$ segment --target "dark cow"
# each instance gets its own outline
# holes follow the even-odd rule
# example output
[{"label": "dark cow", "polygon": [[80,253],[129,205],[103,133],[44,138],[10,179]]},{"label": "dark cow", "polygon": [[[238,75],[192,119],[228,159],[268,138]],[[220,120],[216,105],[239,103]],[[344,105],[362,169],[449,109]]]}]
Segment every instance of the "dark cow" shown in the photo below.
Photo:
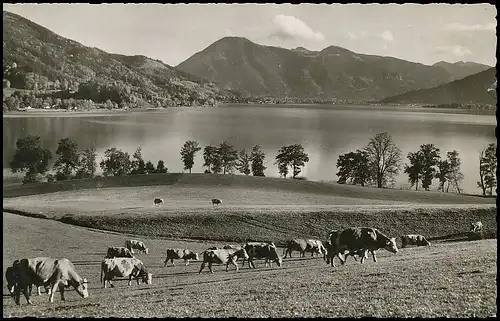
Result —
[{"label": "dark cow", "polygon": [[476,221],[478,222],[471,223],[471,230],[469,231],[473,232],[477,232],[482,230],[483,226],[482,222],[480,221]]},{"label": "dark cow", "polygon": [[177,248],[173,249],[167,249],[167,253],[166,258],[164,262],[164,267],[166,266],[168,261],[170,260],[173,265],[175,265],[174,260],[175,259],[183,259],[185,263],[186,266],[189,265],[189,261],[192,260],[199,261],[199,254],[192,251],[188,249],[180,249]]},{"label": "dark cow", "polygon": [[[9,292],[10,296],[14,296],[15,292],[15,288],[19,283],[19,274],[16,265],[21,261],[17,260],[15,261],[14,261],[13,265],[7,268],[6,271],[5,278],[6,276],[7,285]],[[33,284],[29,285],[29,291],[31,295],[33,292],[33,285],[37,286],[37,294],[41,296],[41,292],[40,290],[42,286],[40,285],[39,285]],[[45,288],[46,293],[50,295],[50,289],[48,286],[44,286]]]},{"label": "dark cow", "polygon": [[[245,244],[244,249],[246,250],[249,257],[248,262],[249,267],[255,267],[254,259],[265,259],[265,267],[267,267],[268,263],[275,262],[280,268],[282,264],[282,259],[279,255],[276,247],[274,243],[266,243],[250,242]],[[243,266],[245,262],[243,259]]]},{"label": "dark cow", "polygon": [[249,257],[245,249],[242,248],[238,249],[222,249],[208,250],[203,253],[203,261],[200,268],[199,273],[201,273],[207,262],[210,272],[213,273],[212,264],[226,264],[226,272],[228,272],[228,268],[229,264],[233,264],[236,268],[236,272],[239,270],[238,266],[236,262],[238,258],[242,258],[244,260],[249,258]]},{"label": "dark cow", "polygon": [[152,274],[148,272],[142,261],[136,258],[105,258],[101,264],[101,276],[100,280],[104,283],[104,288],[106,288],[106,280],[112,288],[113,287],[112,280],[115,277],[129,277],[128,287],[131,285],[132,278],[136,278],[137,283],[139,286],[139,278],[141,278],[144,283],[148,284],[152,284]]},{"label": "dark cow", "polygon": [[212,199],[212,202],[213,206],[222,204],[222,200],[218,199]]},{"label": "dark cow", "polygon": [[155,198],[154,201],[154,205],[157,206],[162,206],[160,205],[164,202],[163,199],[159,198]]},{"label": "dark cow", "polygon": [[148,254],[149,250],[148,249],[142,241],[134,240],[126,240],[125,245],[126,248],[129,249],[132,254],[134,254],[134,249],[138,250],[141,253]]},{"label": "dark cow", "polygon": [[87,284],[87,280],[79,276],[75,270],[74,266],[67,258],[56,259],[45,257],[39,257],[31,259],[23,259],[14,267],[17,269],[19,285],[15,289],[15,303],[20,306],[20,293],[23,292],[28,304],[32,304],[30,298],[30,294],[28,290],[29,286],[33,284],[40,285],[45,285],[49,287],[51,291],[49,297],[49,302],[53,302],[54,295],[57,288],[59,288],[61,295],[61,300],[65,301],[64,293],[65,287],[70,286],[74,287],[76,291],[81,297],[85,298],[89,297]]},{"label": "dark cow", "polygon": [[116,258],[121,257],[130,258],[134,258],[131,251],[128,248],[124,247],[109,247],[107,251],[107,254],[106,258]]},{"label": "dark cow", "polygon": [[305,239],[291,239],[286,242],[285,248],[283,254],[283,258],[287,258],[288,254],[292,259],[292,252],[294,251],[298,251],[300,257],[304,257],[305,256],[305,252],[308,245]]},{"label": "dark cow", "polygon": [[396,243],[395,238],[390,238],[386,236],[377,229],[364,227],[362,228],[348,228],[333,234],[332,232],[330,240],[333,246],[333,253],[329,255],[330,259],[330,264],[334,267],[334,257],[337,256],[343,265],[346,261],[341,258],[340,254],[348,251],[354,253],[364,251],[361,260],[362,264],[367,257],[367,253],[369,250],[372,254],[374,262],[377,262],[376,258],[375,251],[382,248],[394,253],[399,252]]},{"label": "dark cow", "polygon": [[401,236],[402,242],[402,248],[404,248],[409,245],[424,246],[430,246],[431,244],[432,243],[428,242],[424,236],[417,234],[408,234],[410,235],[405,235]]}]

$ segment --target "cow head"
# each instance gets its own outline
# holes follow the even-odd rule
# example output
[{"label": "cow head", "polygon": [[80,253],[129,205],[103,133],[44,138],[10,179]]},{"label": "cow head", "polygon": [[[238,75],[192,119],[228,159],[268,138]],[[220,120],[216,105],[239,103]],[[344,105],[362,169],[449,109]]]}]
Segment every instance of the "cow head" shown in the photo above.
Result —
[{"label": "cow head", "polygon": [[270,253],[273,260],[278,266],[279,267],[281,267],[282,263],[282,259],[279,255],[276,247],[274,243],[270,243],[269,250]]},{"label": "cow head", "polygon": [[148,284],[152,284],[152,275],[153,277],[152,273],[144,273],[142,276],[142,282]]},{"label": "cow head", "polygon": [[398,249],[396,243],[396,239],[394,238],[388,238],[384,247],[387,251],[389,251],[393,253],[397,253],[398,251]]},{"label": "cow head", "polygon": [[84,298],[86,298],[89,296],[88,289],[88,282],[86,278],[82,278],[84,279],[80,279],[80,281],[74,285],[74,287],[77,293]]}]

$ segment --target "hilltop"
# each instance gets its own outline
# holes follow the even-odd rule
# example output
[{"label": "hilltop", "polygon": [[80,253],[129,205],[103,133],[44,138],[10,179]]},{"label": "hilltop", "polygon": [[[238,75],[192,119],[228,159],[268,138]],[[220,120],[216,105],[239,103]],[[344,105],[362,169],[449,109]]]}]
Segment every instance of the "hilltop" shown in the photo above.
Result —
[{"label": "hilltop", "polygon": [[383,103],[415,103],[438,104],[483,104],[496,105],[496,95],[494,91],[487,91],[496,81],[496,68],[490,68],[479,73],[442,85],[428,89],[423,89],[409,92],[399,95],[385,98],[379,102]]},{"label": "hilltop", "polygon": [[486,65],[468,61],[468,62],[460,61],[454,63],[444,62],[446,61],[441,61],[431,65],[433,66],[440,67],[444,69],[449,72],[452,76],[451,81],[461,79],[466,77],[486,70],[491,68],[491,66]]},{"label": "hilltop", "polygon": [[451,81],[464,74],[469,74],[481,71],[482,65],[463,67],[457,64],[453,70],[440,66],[428,66],[395,58],[361,54],[333,45],[319,51],[311,51],[301,47],[290,50],[282,48],[256,44],[243,37],[225,37],[215,42],[178,65],[178,69],[228,87],[243,90],[252,95],[283,97],[320,97],[324,99],[351,100],[379,100],[385,97],[403,93],[412,90],[437,86]]},{"label": "hilltop", "polygon": [[[7,109],[31,106],[39,108],[55,105],[65,109],[75,107],[87,108],[89,104],[109,102],[107,108],[127,107],[132,108],[143,107],[212,105],[229,98],[234,94],[198,77],[190,75],[160,61],[143,56],[130,56],[111,54],[99,49],[85,46],[77,42],[60,36],[48,29],[18,15],[3,11],[3,87],[24,90],[29,92],[20,91],[17,101],[7,101]],[[47,101],[47,97],[51,98],[85,100],[86,106],[70,103]],[[31,94],[29,98],[22,97]]]}]

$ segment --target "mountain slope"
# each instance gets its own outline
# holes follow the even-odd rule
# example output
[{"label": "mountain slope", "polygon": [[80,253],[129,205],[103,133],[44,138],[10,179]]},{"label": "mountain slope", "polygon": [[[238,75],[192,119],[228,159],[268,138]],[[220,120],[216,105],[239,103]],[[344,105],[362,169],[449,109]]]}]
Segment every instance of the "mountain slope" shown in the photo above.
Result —
[{"label": "mountain slope", "polygon": [[220,94],[228,94],[214,85],[159,61],[142,56],[128,56],[111,54],[96,48],[91,48],[69,39],[64,38],[41,26],[13,13],[3,11],[3,44],[4,86],[15,88],[33,90],[62,90],[79,91],[71,98],[84,99],[91,99],[95,102],[110,100],[116,103],[125,103],[132,107],[141,107],[140,101],[146,106],[164,106],[213,104]]},{"label": "mountain slope", "polygon": [[415,103],[438,104],[449,104],[453,103],[464,104],[496,104],[496,96],[494,91],[488,91],[496,81],[496,69],[493,67],[479,73],[443,85],[428,89],[412,91],[400,95],[384,98],[380,103]]},{"label": "mountain slope", "polygon": [[453,80],[455,76],[441,67],[429,66],[388,57],[359,54],[340,47],[331,46],[321,51],[311,51],[301,47],[292,50],[256,44],[245,38],[237,37],[224,37],[180,64],[176,68],[228,87],[241,89],[253,95],[263,95],[279,97],[315,97],[354,100],[374,100],[416,89],[433,87]]},{"label": "mountain slope", "polygon": [[442,68],[449,72],[453,76],[452,81],[464,78],[468,76],[476,74],[492,67],[486,65],[473,62],[465,62],[461,61],[454,63],[444,62],[446,61],[441,61],[431,65],[433,66]]}]

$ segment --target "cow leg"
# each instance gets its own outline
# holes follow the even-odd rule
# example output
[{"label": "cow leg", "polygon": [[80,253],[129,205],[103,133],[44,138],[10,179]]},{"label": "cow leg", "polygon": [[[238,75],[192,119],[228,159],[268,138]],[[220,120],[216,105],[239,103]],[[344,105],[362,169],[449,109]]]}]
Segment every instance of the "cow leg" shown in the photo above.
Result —
[{"label": "cow leg", "polygon": [[53,303],[54,295],[58,286],[58,283],[60,282],[56,282],[51,285],[51,293],[49,297],[49,302]]},{"label": "cow leg", "polygon": [[167,258],[164,262],[164,266],[165,268],[168,262],[168,259]]},{"label": "cow leg", "polygon": [[342,259],[340,251],[338,254],[337,252],[337,257],[338,257],[342,265],[344,265],[346,260],[346,257],[344,257],[344,259]]},{"label": "cow leg", "polygon": [[377,262],[376,255],[375,256],[375,251],[371,251],[373,258],[374,262]]},{"label": "cow leg", "polygon": [[28,304],[32,305],[33,304],[30,298],[30,292],[28,292],[28,287],[24,287],[23,292],[24,295],[26,299]]},{"label": "cow leg", "polygon": [[105,289],[106,288],[106,284],[107,280],[105,276],[104,277],[103,282],[104,280],[103,284],[104,284],[103,288]]},{"label": "cow leg", "polygon": [[204,261],[201,265],[199,272],[199,275],[201,273],[205,266],[205,262]]},{"label": "cow leg", "polygon": [[61,295],[61,300],[64,301],[65,301],[64,293],[65,287],[63,283],[59,283],[59,287],[58,285]]},{"label": "cow leg", "polygon": [[187,259],[183,260],[185,261],[185,266],[188,266],[189,264],[189,260],[185,260]]},{"label": "cow leg", "polygon": [[39,297],[41,294],[41,286],[37,286],[37,293]]},{"label": "cow leg", "polygon": [[171,261],[172,265],[176,266],[175,265],[174,260],[172,257]]},{"label": "cow leg", "polygon": [[131,286],[132,274],[130,274],[129,277],[128,286]]},{"label": "cow leg", "polygon": [[211,273],[214,273],[212,269],[212,263],[211,260],[208,264],[209,269]]}]

